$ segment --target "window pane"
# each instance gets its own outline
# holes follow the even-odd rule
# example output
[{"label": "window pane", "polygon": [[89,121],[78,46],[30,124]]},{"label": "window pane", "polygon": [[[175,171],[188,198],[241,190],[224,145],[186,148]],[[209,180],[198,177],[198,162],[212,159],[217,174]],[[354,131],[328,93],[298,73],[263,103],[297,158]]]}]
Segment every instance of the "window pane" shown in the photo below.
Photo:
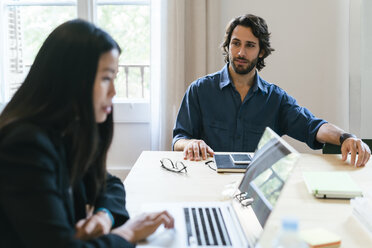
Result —
[{"label": "window pane", "polygon": [[149,68],[150,62],[150,6],[146,5],[98,5],[97,9],[98,25],[112,35],[114,39],[118,42],[122,52],[119,63],[119,72],[116,82],[117,98],[132,98],[149,99],[149,76],[150,72]]},{"label": "window pane", "polygon": [[25,65],[31,65],[35,57],[43,42],[52,31],[59,25],[66,21],[77,17],[76,6],[32,6],[28,7],[21,7],[22,27],[24,38]]},{"label": "window pane", "polygon": [[6,99],[10,99],[23,81],[35,57],[43,42],[53,29],[60,24],[66,21],[77,17],[76,6],[47,6],[27,5],[27,1],[22,1],[23,5],[14,6],[10,5],[5,8],[5,22],[7,25],[5,48],[7,61],[5,61],[6,65],[5,79],[6,85]]}]

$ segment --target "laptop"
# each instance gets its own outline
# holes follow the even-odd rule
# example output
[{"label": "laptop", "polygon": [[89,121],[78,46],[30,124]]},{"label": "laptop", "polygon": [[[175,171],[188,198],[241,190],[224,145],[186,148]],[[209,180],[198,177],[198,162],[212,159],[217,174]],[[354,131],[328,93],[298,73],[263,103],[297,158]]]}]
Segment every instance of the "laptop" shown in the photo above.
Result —
[{"label": "laptop", "polygon": [[303,172],[303,177],[309,192],[318,198],[327,198],[348,199],[363,196],[362,191],[356,183],[350,176],[347,172],[327,171],[319,171],[317,172]]},{"label": "laptop", "polygon": [[153,234],[148,237],[145,241],[138,244],[137,247],[239,247],[254,247],[257,242],[270,213],[273,209],[277,201],[285,183],[292,169],[295,165],[299,155],[294,149],[269,128],[266,128],[264,133],[258,145],[257,150],[234,195],[230,201],[220,202],[197,202],[159,203],[143,205],[142,210],[147,212],[152,211],[160,211],[165,209],[175,217],[175,228],[170,230],[161,227]]}]

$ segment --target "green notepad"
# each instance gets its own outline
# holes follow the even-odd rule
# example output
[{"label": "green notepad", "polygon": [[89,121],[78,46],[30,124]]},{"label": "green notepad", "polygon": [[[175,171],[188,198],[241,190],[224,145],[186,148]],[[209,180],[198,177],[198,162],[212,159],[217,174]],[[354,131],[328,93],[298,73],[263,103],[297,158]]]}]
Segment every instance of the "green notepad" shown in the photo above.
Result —
[{"label": "green notepad", "polygon": [[318,198],[353,198],[358,196],[362,196],[362,190],[358,186],[352,179],[347,172],[329,172],[322,171],[320,172],[303,172],[303,176],[308,189],[311,194]]}]

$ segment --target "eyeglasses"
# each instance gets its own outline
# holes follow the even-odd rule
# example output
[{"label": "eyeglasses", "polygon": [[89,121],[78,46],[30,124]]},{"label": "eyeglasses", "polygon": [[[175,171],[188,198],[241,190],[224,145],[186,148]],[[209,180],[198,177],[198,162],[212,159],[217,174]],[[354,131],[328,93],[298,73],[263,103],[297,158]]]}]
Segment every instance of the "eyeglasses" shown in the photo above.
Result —
[{"label": "eyeglasses", "polygon": [[161,167],[169,171],[179,173],[187,173],[187,171],[186,167],[183,162],[180,161],[176,161],[174,164],[173,161],[171,159],[167,158],[160,159]]},{"label": "eyeglasses", "polygon": [[206,160],[205,165],[208,165],[209,168],[215,171],[217,171],[215,162],[213,161],[215,160],[209,160],[211,161],[207,161]]}]

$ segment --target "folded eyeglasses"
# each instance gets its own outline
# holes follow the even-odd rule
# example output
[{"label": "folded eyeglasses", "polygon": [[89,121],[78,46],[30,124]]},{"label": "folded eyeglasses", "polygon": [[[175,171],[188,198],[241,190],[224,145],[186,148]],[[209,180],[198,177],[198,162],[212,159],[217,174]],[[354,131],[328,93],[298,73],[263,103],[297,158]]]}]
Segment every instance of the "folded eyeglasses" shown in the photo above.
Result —
[{"label": "folded eyeglasses", "polygon": [[176,161],[174,164],[173,161],[171,159],[167,158],[160,159],[161,167],[169,171],[177,173],[187,173],[187,171],[186,167],[184,163],[180,161]]}]

